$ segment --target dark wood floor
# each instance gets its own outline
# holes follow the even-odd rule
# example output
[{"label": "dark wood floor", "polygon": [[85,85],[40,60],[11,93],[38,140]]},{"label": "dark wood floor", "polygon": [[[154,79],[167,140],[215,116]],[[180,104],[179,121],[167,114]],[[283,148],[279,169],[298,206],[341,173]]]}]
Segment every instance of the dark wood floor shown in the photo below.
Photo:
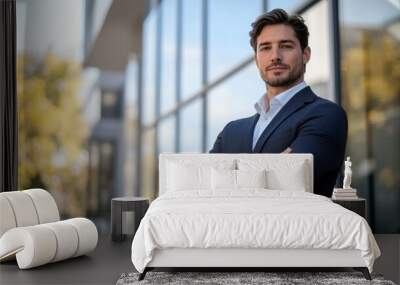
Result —
[{"label": "dark wood floor", "polygon": [[26,270],[19,270],[16,261],[4,263],[0,263],[0,285],[17,284],[115,284],[122,273],[135,271],[130,258],[130,251],[132,238],[126,240],[126,241],[118,243],[112,242],[108,235],[104,235],[99,238],[98,246],[94,251],[86,256],[83,256]]},{"label": "dark wood floor", "polygon": [[[119,243],[112,242],[109,235],[101,235],[97,248],[87,256],[83,256],[27,270],[19,270],[16,261],[0,264],[0,285],[17,284],[115,284],[122,273],[135,271],[130,258],[130,250],[132,238]],[[374,235],[382,252],[382,256],[377,259],[374,268],[375,273],[383,274],[386,279],[391,280],[398,284],[400,277],[400,235]],[[305,271],[313,271],[311,269]]]}]

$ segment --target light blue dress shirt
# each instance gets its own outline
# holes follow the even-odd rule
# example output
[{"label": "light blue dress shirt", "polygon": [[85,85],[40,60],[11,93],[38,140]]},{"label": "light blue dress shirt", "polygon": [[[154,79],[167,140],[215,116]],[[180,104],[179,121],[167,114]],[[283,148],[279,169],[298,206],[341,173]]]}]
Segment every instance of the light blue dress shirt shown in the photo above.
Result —
[{"label": "light blue dress shirt", "polygon": [[[291,98],[308,85],[303,81],[302,82],[283,92],[273,97],[271,101],[269,101],[267,95],[265,94],[256,102],[254,106],[257,112],[260,116],[258,121],[255,127],[253,135],[253,142],[252,147],[254,151],[254,149],[258,140],[264,131],[276,115]],[[270,102],[268,107],[267,102]]]}]

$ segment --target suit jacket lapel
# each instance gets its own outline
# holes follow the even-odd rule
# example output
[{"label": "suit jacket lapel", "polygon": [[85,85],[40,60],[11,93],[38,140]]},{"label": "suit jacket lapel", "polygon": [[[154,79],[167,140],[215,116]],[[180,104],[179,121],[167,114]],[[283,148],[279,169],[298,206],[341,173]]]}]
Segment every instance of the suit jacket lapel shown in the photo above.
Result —
[{"label": "suit jacket lapel", "polygon": [[268,139],[272,134],[277,127],[292,114],[304,106],[304,104],[314,101],[316,96],[311,90],[309,86],[300,91],[293,97],[287,103],[278,113],[263,132],[257,142],[253,152],[257,153],[261,152],[262,148]]},{"label": "suit jacket lapel", "polygon": [[252,118],[251,116],[251,120],[249,120],[250,125],[248,127],[249,133],[245,135],[248,139],[248,141],[246,144],[248,148],[248,151],[246,152],[253,152],[253,140],[254,130],[257,122],[260,116],[257,112]]},{"label": "suit jacket lapel", "polygon": [[243,124],[236,130],[236,134],[239,139],[238,144],[240,140],[240,148],[241,152],[246,153],[251,153],[252,151],[253,135],[254,129],[259,117],[259,114],[256,114],[243,120]]}]

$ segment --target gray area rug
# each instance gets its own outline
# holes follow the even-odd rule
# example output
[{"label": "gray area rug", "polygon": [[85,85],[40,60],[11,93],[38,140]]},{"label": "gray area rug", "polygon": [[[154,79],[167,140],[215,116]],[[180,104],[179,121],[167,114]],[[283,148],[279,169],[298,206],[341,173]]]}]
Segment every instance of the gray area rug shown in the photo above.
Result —
[{"label": "gray area rug", "polygon": [[176,285],[191,284],[211,284],[215,285],[220,284],[226,285],[237,284],[282,284],[286,285],[293,284],[326,284],[330,285],[359,284],[380,284],[395,285],[394,282],[386,280],[380,275],[371,274],[373,280],[369,281],[365,279],[361,272],[153,272],[149,271],[146,275],[145,279],[141,281],[137,281],[139,273],[132,273],[122,274],[116,284],[118,285],[149,284],[155,284],[159,285],[168,284]]}]

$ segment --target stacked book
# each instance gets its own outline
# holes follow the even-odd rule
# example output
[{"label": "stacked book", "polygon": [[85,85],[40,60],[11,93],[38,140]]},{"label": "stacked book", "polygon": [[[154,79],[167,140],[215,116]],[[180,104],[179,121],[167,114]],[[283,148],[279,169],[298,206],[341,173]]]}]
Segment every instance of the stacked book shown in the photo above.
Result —
[{"label": "stacked book", "polygon": [[349,199],[347,200],[349,200],[358,198],[357,194],[357,190],[352,188],[350,189],[336,188],[335,187],[332,195],[332,199],[343,200]]}]

